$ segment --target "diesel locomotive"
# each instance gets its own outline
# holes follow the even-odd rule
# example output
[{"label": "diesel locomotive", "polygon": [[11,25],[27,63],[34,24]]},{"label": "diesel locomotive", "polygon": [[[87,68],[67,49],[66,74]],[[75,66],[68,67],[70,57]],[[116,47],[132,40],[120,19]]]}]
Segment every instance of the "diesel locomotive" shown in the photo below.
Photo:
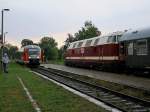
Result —
[{"label": "diesel locomotive", "polygon": [[104,36],[100,36],[88,39],[72,42],[68,48],[65,54],[65,64],[71,66],[79,66],[98,67],[102,67],[100,68],[107,67],[112,69],[125,68],[130,68],[145,69],[149,69],[150,67],[150,28],[144,28],[146,29],[131,30],[124,32],[117,32]]}]

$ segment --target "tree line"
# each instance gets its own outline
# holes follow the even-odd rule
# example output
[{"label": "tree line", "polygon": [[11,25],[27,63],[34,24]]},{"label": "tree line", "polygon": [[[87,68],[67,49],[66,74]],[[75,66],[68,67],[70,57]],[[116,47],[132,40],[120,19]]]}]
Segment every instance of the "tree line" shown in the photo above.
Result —
[{"label": "tree line", "polygon": [[[23,47],[27,45],[39,45],[44,52],[45,60],[50,60],[63,59],[64,54],[66,50],[70,43],[76,41],[90,38],[95,37],[101,35],[101,31],[99,31],[97,27],[90,21],[86,21],[84,24],[84,26],[79,29],[76,33],[72,34],[68,33],[68,34],[63,46],[62,47],[58,49],[57,44],[58,46],[58,44],[53,37],[44,37],[39,41],[41,42],[35,43],[31,40],[29,39],[23,39],[21,42],[21,47]],[[18,48],[17,46],[14,46],[10,44],[6,44],[4,48],[4,52],[7,52],[9,55],[11,59],[15,59],[15,53],[17,52]]]}]

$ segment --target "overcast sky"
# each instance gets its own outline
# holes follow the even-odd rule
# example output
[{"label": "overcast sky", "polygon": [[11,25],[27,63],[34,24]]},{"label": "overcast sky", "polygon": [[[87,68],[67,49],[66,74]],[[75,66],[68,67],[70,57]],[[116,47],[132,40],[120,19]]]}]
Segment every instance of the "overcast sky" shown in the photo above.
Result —
[{"label": "overcast sky", "polygon": [[67,36],[67,33],[74,33],[78,31],[83,25],[86,20],[91,20],[99,29],[103,34],[120,30],[141,28],[142,27],[150,27],[150,0],[0,0],[0,9],[6,8],[10,8],[10,12],[5,12],[5,32],[8,32],[7,37],[7,42],[18,45],[19,46],[22,39],[27,38],[32,40],[37,43],[43,36],[53,36],[56,40],[58,42],[59,46],[63,45],[63,42]]}]

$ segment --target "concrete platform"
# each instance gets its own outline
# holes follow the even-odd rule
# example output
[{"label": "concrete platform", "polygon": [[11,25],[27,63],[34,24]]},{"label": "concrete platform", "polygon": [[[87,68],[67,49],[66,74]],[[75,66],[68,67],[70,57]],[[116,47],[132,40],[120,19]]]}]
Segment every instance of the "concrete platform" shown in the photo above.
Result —
[{"label": "concrete platform", "polygon": [[65,71],[81,75],[83,75],[94,78],[103,80],[111,82],[113,82],[121,84],[130,86],[139,88],[144,89],[150,91],[150,78],[146,78],[133,76],[128,76],[124,74],[120,75],[122,74],[118,74],[112,73],[104,72],[92,70],[79,68],[75,68],[62,65],[48,64],[41,64],[41,66],[43,66],[47,68],[51,68]]}]

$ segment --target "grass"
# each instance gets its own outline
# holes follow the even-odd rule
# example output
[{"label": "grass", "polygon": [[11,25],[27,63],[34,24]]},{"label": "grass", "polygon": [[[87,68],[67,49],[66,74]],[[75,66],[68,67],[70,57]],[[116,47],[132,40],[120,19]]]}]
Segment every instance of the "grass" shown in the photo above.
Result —
[{"label": "grass", "polygon": [[36,75],[30,72],[29,73],[29,69],[25,67],[21,67],[20,65],[14,64],[10,64],[9,70],[9,74],[6,74],[0,75],[0,112],[34,112],[34,110],[19,82],[17,79],[17,75],[21,78],[31,93],[33,97],[37,102],[37,103],[43,112],[105,112],[106,110],[76,95],[75,95],[59,86],[58,86],[51,82],[47,80],[43,79]]},{"label": "grass", "polygon": [[34,108],[33,110],[32,106],[29,101],[26,97],[26,96],[20,84],[17,79],[16,75],[14,74],[16,74],[13,67],[11,65],[10,72],[9,74],[1,74],[0,77],[0,112],[21,112],[19,111],[24,112],[34,112]]},{"label": "grass", "polygon": [[61,59],[57,60],[50,60],[46,63],[52,64],[63,65],[64,65],[64,60],[63,59],[59,60]]}]

